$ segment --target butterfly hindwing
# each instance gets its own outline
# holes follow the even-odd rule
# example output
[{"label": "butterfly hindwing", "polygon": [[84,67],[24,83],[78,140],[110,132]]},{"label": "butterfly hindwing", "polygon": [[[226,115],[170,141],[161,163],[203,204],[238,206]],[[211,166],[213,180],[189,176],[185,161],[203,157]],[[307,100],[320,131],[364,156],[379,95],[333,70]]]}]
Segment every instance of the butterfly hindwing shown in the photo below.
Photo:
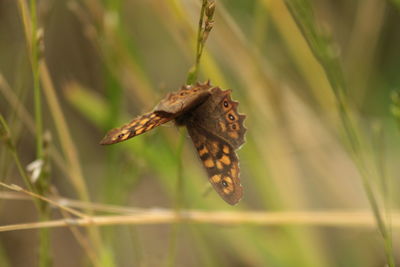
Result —
[{"label": "butterfly hindwing", "polygon": [[110,130],[102,140],[99,144],[106,145],[121,142],[146,132],[156,127],[169,121],[175,117],[171,114],[160,112],[153,112],[147,113],[136,118],[127,124],[126,124],[121,127]]},{"label": "butterfly hindwing", "polygon": [[244,114],[240,114],[237,110],[239,103],[231,99],[231,90],[222,90],[218,87],[211,88],[211,97],[202,105],[197,108],[193,113],[192,119],[195,124],[199,124],[203,128],[208,130],[208,131],[224,140],[232,146],[236,150],[245,142],[244,137],[247,129],[244,127],[243,122],[246,117]]},{"label": "butterfly hindwing", "polygon": [[232,100],[230,95],[231,91],[229,90],[223,91],[216,87],[214,90],[216,94],[221,95],[220,100],[215,109],[214,114],[219,114],[218,118],[216,118],[216,127],[215,127],[217,134],[227,141],[232,145],[234,149],[238,149],[245,141],[244,136],[247,129],[244,127],[243,122],[246,117],[244,114],[238,113],[237,108],[239,103]]},{"label": "butterfly hindwing", "polygon": [[232,146],[220,138],[194,125],[187,125],[188,131],[192,139],[201,160],[207,172],[210,182],[214,188],[226,202],[232,205],[236,204],[242,198],[242,187],[239,178],[239,172],[238,159]]}]

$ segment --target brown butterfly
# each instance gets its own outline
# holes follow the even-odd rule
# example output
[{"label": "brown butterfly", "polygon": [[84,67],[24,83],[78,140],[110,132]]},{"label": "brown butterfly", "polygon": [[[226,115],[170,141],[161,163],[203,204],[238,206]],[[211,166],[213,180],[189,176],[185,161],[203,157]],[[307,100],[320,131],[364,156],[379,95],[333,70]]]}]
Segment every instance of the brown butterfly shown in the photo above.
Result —
[{"label": "brown butterfly", "polygon": [[208,83],[183,86],[180,90],[170,93],[155,107],[153,111],[145,114],[134,119],[129,123],[121,127],[109,131],[99,144],[105,145],[117,143],[128,139],[146,132],[162,124],[174,119],[178,126],[186,126],[190,136],[198,152],[200,158],[208,174],[210,182],[214,188],[225,201],[232,205],[236,204],[242,197],[242,188],[239,178],[239,170],[238,159],[235,151],[245,142],[244,137],[246,130],[243,123],[246,116],[237,112],[238,102],[232,101],[230,96],[231,90],[222,91],[219,87],[215,87]]}]

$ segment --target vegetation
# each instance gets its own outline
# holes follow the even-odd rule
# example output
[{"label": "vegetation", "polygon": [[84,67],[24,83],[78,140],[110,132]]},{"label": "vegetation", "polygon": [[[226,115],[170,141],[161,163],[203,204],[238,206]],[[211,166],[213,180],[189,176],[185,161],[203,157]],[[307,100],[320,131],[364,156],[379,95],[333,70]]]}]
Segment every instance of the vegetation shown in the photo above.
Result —
[{"label": "vegetation", "polygon": [[[399,206],[400,100],[400,66],[399,1],[359,1],[261,0],[241,1],[215,0],[165,1],[83,0],[50,1],[20,0],[0,2],[0,252],[0,266],[63,266],[398,266],[400,213],[396,212]],[[229,206],[212,190],[186,131],[169,124],[125,142],[107,147],[98,145],[105,132],[152,108],[163,95],[185,84],[208,80],[214,85],[233,90],[233,98],[240,102],[239,111],[246,114],[247,142],[239,152],[244,198],[237,206]]]}]

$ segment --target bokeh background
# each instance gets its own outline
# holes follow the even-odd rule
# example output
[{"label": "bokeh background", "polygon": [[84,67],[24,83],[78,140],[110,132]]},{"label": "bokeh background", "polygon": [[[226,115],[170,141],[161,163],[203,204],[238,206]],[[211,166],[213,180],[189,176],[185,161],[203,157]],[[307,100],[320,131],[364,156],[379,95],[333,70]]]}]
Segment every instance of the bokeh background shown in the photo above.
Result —
[{"label": "bokeh background", "polygon": [[[0,145],[0,180],[8,184],[14,183],[27,188],[15,163],[15,153],[24,167],[38,158],[38,137],[35,119],[35,90],[40,90],[44,140],[42,156],[45,163],[43,180],[32,187],[41,194],[55,197],[60,196],[81,201],[146,209],[159,208],[175,209],[178,200],[182,208],[209,211],[371,211],[365,180],[369,185],[381,216],[387,218],[385,228],[393,240],[392,259],[400,263],[399,231],[389,223],[394,210],[399,208],[400,135],[398,126],[400,101],[395,92],[400,88],[400,1],[367,0],[359,1],[293,1],[294,12],[312,10],[315,17],[306,15],[306,30],[317,29],[329,58],[338,66],[346,84],[344,92],[345,111],[356,134],[356,139],[349,138],[338,108],[340,101],[321,61],[303,34],[284,2],[279,0],[217,0],[214,26],[207,42],[200,69],[200,81],[210,79],[212,83],[226,89],[233,89],[233,98],[240,102],[239,111],[246,114],[247,143],[238,151],[244,195],[239,205],[231,207],[212,191],[190,140],[184,130],[168,124],[131,140],[108,147],[97,145],[106,131],[152,109],[165,94],[184,85],[189,70],[194,63],[196,36],[201,0],[46,0],[34,1],[0,0],[0,112],[9,126],[9,132]],[[85,229],[79,230],[88,247],[68,227],[41,231],[51,241],[47,249],[37,230],[0,232],[0,266],[372,266],[386,265],[384,240],[376,227],[341,225],[330,227],[299,225],[260,226],[248,224],[228,225],[203,224],[119,225],[98,228],[97,238]],[[1,189],[0,225],[39,221],[37,209],[32,201],[6,189]],[[44,219],[62,218],[63,213],[44,207]],[[37,21],[29,15],[32,5],[36,6]],[[8,137],[15,143],[15,150],[6,145]],[[185,138],[183,149],[178,152],[182,134]],[[35,51],[40,64],[35,69]],[[37,43],[28,40],[36,35]],[[29,33],[36,27],[36,34]]]}]

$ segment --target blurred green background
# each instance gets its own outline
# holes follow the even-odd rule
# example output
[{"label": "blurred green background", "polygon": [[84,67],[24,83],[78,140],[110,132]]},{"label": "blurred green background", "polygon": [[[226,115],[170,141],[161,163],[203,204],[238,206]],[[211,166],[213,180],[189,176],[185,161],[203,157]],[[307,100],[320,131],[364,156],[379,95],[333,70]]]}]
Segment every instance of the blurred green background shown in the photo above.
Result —
[{"label": "blurred green background", "polygon": [[[384,228],[393,239],[393,250],[389,249],[377,228],[351,226],[321,227],[302,225],[278,225],[274,226],[193,224],[174,225],[110,226],[88,231],[89,249],[67,228],[52,229],[39,239],[37,230],[0,232],[0,266],[385,266],[389,258],[400,263],[399,230],[390,226],[391,211],[399,208],[400,98],[396,98],[396,90],[400,90],[400,1],[365,0],[361,1],[288,1],[288,6],[280,0],[217,0],[214,27],[207,42],[200,69],[200,82],[210,79],[213,84],[233,91],[233,98],[240,102],[239,111],[246,114],[247,142],[238,152],[244,196],[238,206],[230,207],[210,188],[206,176],[186,132],[168,124],[131,140],[108,147],[97,145],[106,131],[152,109],[167,92],[177,89],[185,83],[188,71],[194,63],[196,34],[201,4],[200,0],[44,0],[32,1],[0,0],[0,112],[6,121],[20,161],[24,167],[40,156],[45,162],[44,173],[37,185],[33,185],[36,192],[49,196],[61,196],[78,200],[148,209],[156,207],[174,209],[179,198],[182,208],[219,211],[371,211],[370,203],[376,203],[380,216],[387,219]],[[10,198],[10,191],[1,189],[0,225],[38,221],[37,210],[31,201]],[[8,184],[15,183],[27,188],[16,166],[13,149],[1,142],[0,147],[0,180]],[[62,218],[59,211],[44,206],[42,219]],[[43,120],[43,146],[35,120],[35,104]],[[356,135],[352,140],[346,125],[347,118]],[[342,96],[344,100],[345,119],[339,115]],[[183,150],[179,154],[179,144],[182,133],[185,138]],[[37,22],[28,12],[36,5]],[[41,104],[35,97],[35,90],[41,92]],[[28,41],[33,35],[38,39],[37,43]],[[35,35],[25,31],[36,28]],[[335,82],[342,91],[337,95]],[[51,245],[44,244],[47,235]],[[367,195],[370,186],[373,198]]]}]

